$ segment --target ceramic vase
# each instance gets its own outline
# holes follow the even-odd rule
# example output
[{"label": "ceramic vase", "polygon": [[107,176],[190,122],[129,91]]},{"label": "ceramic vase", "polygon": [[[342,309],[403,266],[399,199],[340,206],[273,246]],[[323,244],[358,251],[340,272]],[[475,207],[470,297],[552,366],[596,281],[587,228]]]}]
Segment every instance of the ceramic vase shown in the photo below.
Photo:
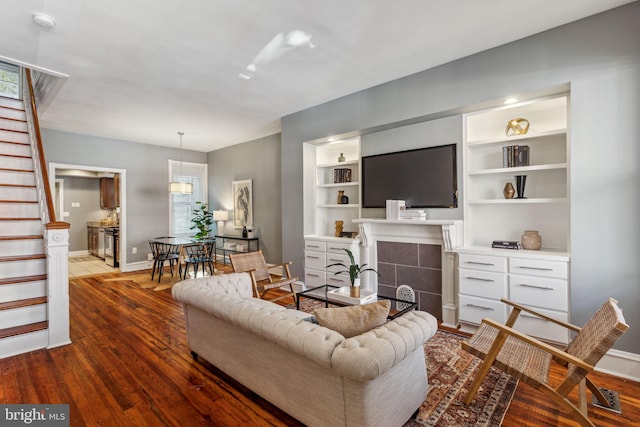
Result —
[{"label": "ceramic vase", "polygon": [[353,283],[351,284],[350,289],[350,297],[357,298],[361,297],[360,296],[360,278],[358,277],[359,278],[355,278]]},{"label": "ceramic vase", "polygon": [[516,184],[517,196],[516,198],[521,199],[525,198],[524,193],[527,175],[517,175],[515,176],[516,180]]},{"label": "ceramic vase", "polygon": [[541,237],[538,232],[539,231],[533,230],[525,230],[525,231],[521,238],[521,242],[523,249],[534,250],[541,250]]},{"label": "ceramic vase", "polygon": [[507,182],[503,190],[503,192],[505,199],[513,199],[513,198],[515,194],[515,190],[511,182]]}]

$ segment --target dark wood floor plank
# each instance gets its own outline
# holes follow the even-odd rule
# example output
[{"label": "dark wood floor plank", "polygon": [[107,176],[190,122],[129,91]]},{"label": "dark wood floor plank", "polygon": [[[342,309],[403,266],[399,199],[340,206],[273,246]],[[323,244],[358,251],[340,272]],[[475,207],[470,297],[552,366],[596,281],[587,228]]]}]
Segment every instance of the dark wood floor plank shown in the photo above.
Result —
[{"label": "dark wood floor plank", "polygon": [[[105,426],[240,426],[299,427],[300,423],[224,374],[205,360],[193,361],[186,342],[186,329],[182,307],[172,299],[170,290],[154,291],[157,283],[150,280],[150,272],[113,273],[70,280],[71,345],[39,351],[0,360],[0,403],[66,403],[70,405],[72,426],[98,425]],[[578,425],[567,417],[547,397],[521,383],[504,419],[504,426],[573,426]],[[601,374],[595,374],[596,384],[621,392],[623,416],[589,406],[590,416],[598,426],[640,425],[640,384]],[[166,273],[162,279],[163,285],[176,280]],[[551,375],[556,381],[560,372]]]}]

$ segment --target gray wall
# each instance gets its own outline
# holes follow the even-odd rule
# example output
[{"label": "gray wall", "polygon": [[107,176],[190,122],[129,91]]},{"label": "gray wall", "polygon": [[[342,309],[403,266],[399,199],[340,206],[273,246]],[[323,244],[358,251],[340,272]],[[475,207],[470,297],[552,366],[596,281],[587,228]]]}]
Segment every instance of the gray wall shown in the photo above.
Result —
[{"label": "gray wall", "polygon": [[[260,245],[268,262],[276,264],[283,263],[281,239],[283,225],[281,211],[281,202],[280,133],[270,136],[225,148],[208,153],[209,177],[209,198],[211,210],[220,209],[228,210],[231,220],[233,215],[233,203],[231,191],[232,181],[251,179],[253,192],[253,207],[254,229],[256,236],[260,238]],[[240,234],[241,230],[234,230],[232,220],[225,223],[224,234]],[[217,225],[213,225],[213,229],[217,229]],[[301,210],[298,215],[303,216]]]},{"label": "gray wall", "polygon": [[[640,325],[640,274],[638,270],[640,255],[640,226],[638,222],[640,201],[638,161],[640,157],[639,130],[634,124],[640,115],[640,3],[635,3],[456,61],[287,116],[282,119],[282,195],[282,223],[287,225],[282,230],[283,257],[294,261],[295,273],[301,276],[303,261],[303,170],[303,142],[338,134],[353,132],[425,115],[438,115],[509,95],[533,92],[569,83],[571,92],[570,127],[571,191],[571,322],[582,325],[609,296],[619,299],[629,325]],[[631,327],[615,347],[640,354],[640,328]]]},{"label": "gray wall", "polygon": [[[145,261],[149,252],[148,240],[154,237],[169,235],[168,159],[179,160],[181,150],[177,149],[77,134],[47,129],[43,129],[43,137],[46,160],[49,162],[119,169],[127,169],[126,190],[127,234],[126,263]],[[181,159],[186,162],[207,163],[206,153],[184,150]],[[138,254],[132,254],[132,247],[138,247]]]},{"label": "gray wall", "polygon": [[[96,178],[91,178],[69,177],[59,177],[64,180],[64,212],[69,212],[70,216],[59,219],[71,224],[69,239],[70,246],[68,251],[84,251],[88,250],[87,230],[86,221],[97,221],[108,216],[111,210],[101,210],[100,203],[100,180]],[[77,202],[81,205],[78,207],[72,207],[72,202]]]}]

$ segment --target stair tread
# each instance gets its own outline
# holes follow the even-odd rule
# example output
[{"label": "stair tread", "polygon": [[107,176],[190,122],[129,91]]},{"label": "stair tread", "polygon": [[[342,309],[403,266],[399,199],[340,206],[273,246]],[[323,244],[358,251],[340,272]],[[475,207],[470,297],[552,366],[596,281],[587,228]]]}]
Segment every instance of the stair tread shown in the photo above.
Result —
[{"label": "stair tread", "polygon": [[0,183],[0,187],[8,187],[27,188],[36,188],[36,186],[35,185],[25,184],[8,184]]},{"label": "stair tread", "polygon": [[0,221],[38,221],[41,219],[37,217],[8,217],[6,218],[0,218]]},{"label": "stair tread", "polygon": [[0,128],[0,131],[14,132],[17,133],[28,134],[28,131],[17,130],[4,128]]},{"label": "stair tread", "polygon": [[43,235],[13,235],[9,236],[0,236],[0,241],[5,240],[26,240],[39,239],[43,239]]},{"label": "stair tread", "polygon": [[21,119],[9,117],[0,116],[0,119],[13,121],[25,123],[28,121],[25,119]]},{"label": "stair tread", "polygon": [[0,339],[18,335],[26,334],[32,332],[43,330],[48,328],[48,322],[46,321],[35,323],[8,328],[4,329],[0,329]]},{"label": "stair tread", "polygon": [[29,146],[31,144],[27,142],[12,141],[0,140],[0,143],[12,144],[23,145]]},{"label": "stair tread", "polygon": [[0,153],[0,156],[5,157],[18,158],[27,159],[31,159],[31,156],[20,155],[14,154],[4,154]]},{"label": "stair tread", "polygon": [[47,277],[45,273],[41,275],[25,276],[20,277],[8,278],[4,278],[0,279],[0,285],[14,284],[19,283],[31,282],[43,280],[46,280]]},{"label": "stair tread", "polygon": [[43,304],[47,303],[47,299],[46,295],[41,297],[38,297],[19,300],[4,302],[0,303],[0,310],[7,310],[17,308],[27,307],[30,306]]},{"label": "stair tread", "polygon": [[26,203],[37,203],[37,201],[35,200],[0,200],[0,203],[19,203],[17,204]]},{"label": "stair tread", "polygon": [[44,259],[46,258],[45,254],[32,254],[28,255],[8,256],[0,257],[0,262],[9,262],[18,261],[29,260]]},{"label": "stair tread", "polygon": [[25,169],[7,168],[0,168],[0,171],[15,172],[21,172],[32,173],[35,171],[33,170]]}]

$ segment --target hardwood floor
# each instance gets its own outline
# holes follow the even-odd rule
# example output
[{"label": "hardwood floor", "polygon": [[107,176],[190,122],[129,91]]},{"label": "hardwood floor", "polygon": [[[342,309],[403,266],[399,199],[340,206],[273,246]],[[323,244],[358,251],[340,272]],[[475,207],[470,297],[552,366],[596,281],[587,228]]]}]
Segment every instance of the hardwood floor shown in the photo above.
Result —
[{"label": "hardwood floor", "polygon": [[[154,291],[155,285],[146,272],[113,273],[70,280],[70,319],[72,344],[58,348],[38,351],[0,360],[0,403],[66,403],[70,405],[71,425],[141,426],[301,426],[297,421],[223,374],[205,361],[194,362],[187,347],[182,307],[171,298],[170,290]],[[572,426],[576,424],[566,418],[551,401],[527,386],[520,384],[504,421],[504,426]],[[620,392],[623,412],[621,416],[599,409],[589,408],[591,419],[600,426],[640,425],[640,384],[597,373],[594,378],[600,386]],[[163,276],[163,282],[172,278],[168,273]]]}]

